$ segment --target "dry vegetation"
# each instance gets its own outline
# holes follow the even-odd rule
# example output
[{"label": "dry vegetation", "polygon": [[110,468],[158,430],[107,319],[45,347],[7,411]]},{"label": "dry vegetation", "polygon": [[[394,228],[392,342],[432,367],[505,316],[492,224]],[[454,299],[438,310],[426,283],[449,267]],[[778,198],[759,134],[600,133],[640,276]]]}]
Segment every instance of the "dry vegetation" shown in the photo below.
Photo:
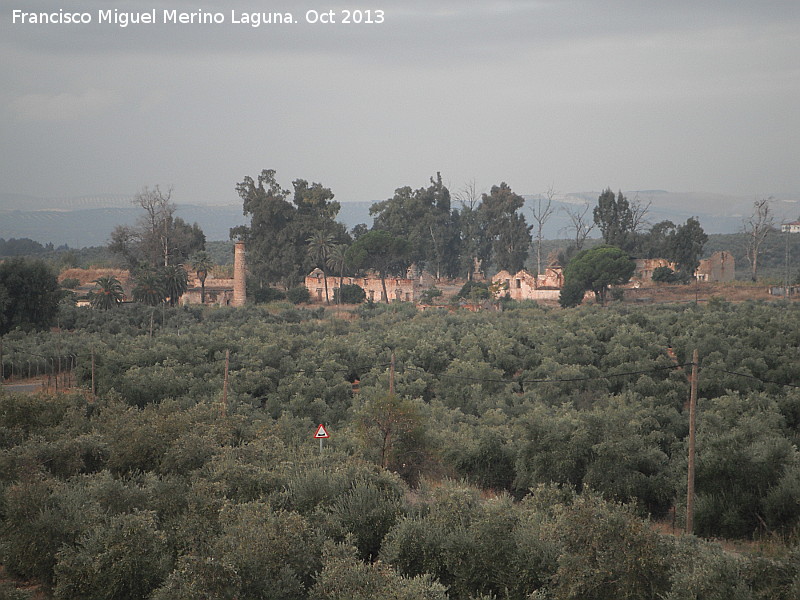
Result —
[{"label": "dry vegetation", "polygon": [[770,296],[768,286],[762,283],[738,282],[731,282],[727,283],[701,283],[684,285],[678,284],[652,284],[638,288],[626,288],[624,292],[624,300],[645,303],[676,303],[697,301],[704,302],[717,298],[725,301],[736,302],[751,300],[778,300],[775,296]]},{"label": "dry vegetation", "polygon": [[115,277],[124,285],[126,285],[130,277],[129,271],[123,269],[103,268],[92,267],[87,269],[77,268],[73,268],[67,269],[61,272],[58,277],[59,282],[64,280],[73,278],[79,280],[81,286],[91,284],[100,277],[109,276]]}]

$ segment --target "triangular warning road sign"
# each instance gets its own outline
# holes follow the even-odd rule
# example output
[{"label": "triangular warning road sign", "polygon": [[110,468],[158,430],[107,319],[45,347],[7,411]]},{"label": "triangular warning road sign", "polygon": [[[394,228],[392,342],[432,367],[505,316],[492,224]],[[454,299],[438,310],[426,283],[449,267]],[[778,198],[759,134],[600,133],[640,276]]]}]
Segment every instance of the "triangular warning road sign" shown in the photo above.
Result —
[{"label": "triangular warning road sign", "polygon": [[329,435],[326,429],[322,423],[318,427],[314,436],[314,438],[329,438]]}]

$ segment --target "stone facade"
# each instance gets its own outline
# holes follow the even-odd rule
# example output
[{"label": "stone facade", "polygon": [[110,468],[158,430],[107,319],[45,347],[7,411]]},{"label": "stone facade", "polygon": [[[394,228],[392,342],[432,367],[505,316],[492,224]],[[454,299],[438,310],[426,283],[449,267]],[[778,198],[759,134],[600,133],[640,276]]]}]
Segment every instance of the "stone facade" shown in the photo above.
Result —
[{"label": "stone facade", "polygon": [[[234,244],[234,278],[215,278],[211,276],[207,277],[205,285],[206,304],[212,305],[240,307],[246,305],[246,270],[245,243],[240,241]],[[201,304],[202,294],[200,282],[195,273],[189,272],[189,289],[181,298],[181,304]]]},{"label": "stone facade", "polygon": [[536,277],[524,269],[512,275],[505,269],[492,276],[492,282],[501,284],[505,290],[513,300],[557,300],[559,296],[561,287],[563,287],[563,269],[557,265],[551,265],[546,268],[545,272]]},{"label": "stone facade", "polygon": [[710,258],[701,260],[695,275],[698,281],[709,282],[727,282],[735,280],[735,260],[732,254],[726,251],[721,251],[713,254]]},{"label": "stone facade", "polygon": [[502,285],[500,295],[507,293],[514,300],[530,299],[532,294],[536,289],[536,278],[524,269],[513,275],[505,270],[501,270],[492,277],[492,283]]},{"label": "stone facade", "polygon": [[[223,278],[217,279],[209,276],[206,280],[205,289],[206,305],[231,306],[233,301],[234,291],[234,279]],[[201,288],[200,283],[196,276],[191,276],[189,282],[190,286],[186,293],[181,297],[181,303],[185,305],[201,303]]]},{"label": "stone facade", "polygon": [[545,268],[545,272],[537,277],[537,289],[541,290],[546,289],[554,289],[559,290],[563,287],[564,281],[563,268],[559,265],[552,265]]},{"label": "stone facade", "polygon": [[[735,260],[732,254],[726,251],[721,251],[713,254],[710,258],[701,260],[695,276],[698,281],[709,282],[726,282],[735,280]],[[665,266],[677,272],[676,264],[662,258],[652,259],[635,259],[636,267],[632,277],[632,281],[644,283],[652,281],[653,271],[657,268]]]},{"label": "stone facade", "polygon": [[[409,302],[417,302],[423,289],[421,282],[425,277],[413,278],[402,278],[387,276],[385,280],[387,293],[390,301]],[[382,285],[380,275],[370,272],[366,277],[344,277],[342,281],[343,285],[358,285],[365,291],[367,300],[377,302],[384,301]],[[325,282],[322,270],[317,268],[306,276],[304,283],[310,294],[312,302],[325,302]],[[339,288],[339,277],[328,275],[328,282],[329,298],[332,303],[334,297],[334,290]]]},{"label": "stone facade", "polygon": [[642,283],[652,281],[653,272],[656,268],[667,267],[675,271],[677,268],[674,263],[662,258],[653,258],[651,259],[635,259],[635,269],[631,279]]}]

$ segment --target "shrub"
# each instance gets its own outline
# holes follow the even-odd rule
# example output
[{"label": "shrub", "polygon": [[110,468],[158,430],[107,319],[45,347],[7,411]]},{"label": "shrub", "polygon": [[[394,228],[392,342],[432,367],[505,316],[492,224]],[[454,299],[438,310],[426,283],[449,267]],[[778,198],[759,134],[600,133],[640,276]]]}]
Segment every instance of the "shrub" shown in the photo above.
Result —
[{"label": "shrub", "polygon": [[652,280],[655,282],[669,283],[673,283],[677,281],[676,273],[669,267],[665,266],[661,266],[654,269],[652,275]]},{"label": "shrub", "polygon": [[46,329],[56,318],[62,293],[58,285],[57,279],[47,264],[40,260],[29,260],[22,258],[14,258],[0,263],[0,335],[7,333],[18,327],[26,331],[41,329]]},{"label": "shrub", "polygon": [[442,291],[434,286],[433,286],[427,290],[423,291],[420,298],[420,301],[425,304],[429,304],[433,303],[434,299],[442,297]]},{"label": "shrub", "polygon": [[355,284],[344,284],[339,288],[334,288],[334,302],[339,303],[341,298],[341,303],[346,304],[359,304],[365,301],[366,297],[366,293],[363,288]]},{"label": "shrub", "polygon": [[668,543],[644,521],[638,518],[629,507],[605,501],[586,490],[569,506],[556,507],[556,520],[551,524],[550,535],[561,547],[554,584],[555,597],[564,599],[603,600],[658,598],[669,588]]},{"label": "shrub", "polygon": [[310,292],[306,287],[301,285],[289,289],[286,294],[287,299],[294,304],[308,303],[310,300]]},{"label": "shrub", "polygon": [[521,522],[521,514],[508,495],[482,502],[476,489],[447,482],[443,487],[432,489],[430,501],[418,509],[419,515],[402,518],[388,534],[381,550],[381,559],[395,567],[403,575],[409,577],[430,574],[447,587],[451,598],[503,597],[508,598],[523,598],[543,584],[555,570],[554,560],[548,557],[547,542],[542,543],[533,523]]},{"label": "shrub", "polygon": [[3,468],[8,474],[21,473],[35,465],[50,472],[54,476],[65,479],[75,474],[92,472],[100,470],[104,465],[107,459],[107,450],[104,440],[97,434],[90,435],[80,435],[70,439],[59,439],[51,442],[36,438],[18,446],[7,454],[3,463]]},{"label": "shrub", "polygon": [[[742,577],[752,591],[755,598],[760,599],[787,599],[800,597],[800,548],[796,547],[787,555],[782,557],[750,556],[741,569]],[[720,586],[720,590],[724,590],[724,586]]]},{"label": "shrub", "polygon": [[178,564],[162,586],[153,593],[152,600],[234,600],[241,597],[241,581],[234,567],[226,562],[210,557],[200,557],[193,555],[179,557]]},{"label": "shrub", "polygon": [[74,289],[80,286],[80,280],[76,278],[66,278],[61,281],[60,286],[65,289]]},{"label": "shrub", "polygon": [[0,600],[30,600],[32,597],[32,593],[18,589],[11,583],[3,582],[5,583],[0,583]]},{"label": "shrub", "polygon": [[781,528],[789,532],[797,523],[796,495],[800,489],[797,465],[799,456],[793,442],[782,435],[783,420],[776,404],[763,394],[729,394],[706,403],[703,419],[698,428],[698,439],[703,439],[703,445],[697,453],[695,530],[701,536],[746,537],[766,528]]},{"label": "shrub", "polygon": [[9,573],[22,578],[35,578],[47,584],[53,583],[53,570],[56,563],[56,554],[64,544],[72,544],[88,522],[92,521],[94,508],[85,496],[78,493],[71,493],[64,484],[48,477],[34,476],[9,487],[5,491],[4,523],[0,559]]},{"label": "shrub", "polygon": [[652,280],[655,282],[668,283],[681,283],[685,284],[689,283],[692,279],[691,273],[684,271],[674,271],[670,268],[665,266],[655,268],[652,275]]},{"label": "shrub", "polygon": [[395,490],[382,489],[372,482],[366,480],[355,483],[352,489],[335,500],[330,510],[330,515],[334,522],[353,535],[361,559],[367,561],[376,559],[384,538],[395,522],[401,510],[400,497]]},{"label": "shrub", "polygon": [[575,307],[582,303],[585,293],[584,288],[579,283],[572,281],[574,282],[566,282],[562,288],[559,297],[559,303],[562,308]]},{"label": "shrub", "polygon": [[511,490],[516,476],[515,465],[515,453],[498,432],[488,429],[479,432],[475,438],[454,454],[453,461],[459,474],[467,478],[470,482],[483,488]]},{"label": "shrub", "polygon": [[433,580],[429,574],[411,578],[404,577],[382,563],[366,564],[356,558],[356,549],[351,546],[326,543],[324,550],[323,569],[317,576],[315,585],[312,589],[309,597],[319,600],[371,600],[375,598],[384,598],[396,600],[446,600],[448,596],[445,587]]},{"label": "shrub", "polygon": [[675,600],[687,598],[703,598],[703,600],[750,600],[754,597],[743,581],[741,570],[746,561],[732,553],[727,553],[716,545],[702,542],[692,537],[685,536],[676,538],[672,572],[670,576],[670,590],[668,594],[660,596],[666,600]]},{"label": "shrub", "polygon": [[488,286],[485,282],[467,281],[458,293],[456,297],[471,300],[480,300],[489,298],[489,291]]},{"label": "shrub", "polygon": [[78,544],[65,546],[58,554],[58,562],[55,569],[56,577],[55,598],[92,598],[103,599],[128,598],[132,599],[145,598],[159,585],[170,571],[170,559],[164,534],[157,529],[155,513],[144,511],[110,517],[107,523],[98,524],[81,537]]},{"label": "shrub", "polygon": [[305,600],[307,588],[311,586],[314,574],[319,570],[320,565],[318,548],[320,544],[310,526],[302,516],[294,512],[274,511],[267,503],[253,502],[234,506],[224,509],[221,516],[224,529],[213,550],[214,558],[232,566],[241,579],[241,598],[287,600]]},{"label": "shrub", "polygon": [[252,296],[255,303],[266,303],[284,300],[287,298],[287,294],[281,290],[270,287],[265,287],[254,290]]}]

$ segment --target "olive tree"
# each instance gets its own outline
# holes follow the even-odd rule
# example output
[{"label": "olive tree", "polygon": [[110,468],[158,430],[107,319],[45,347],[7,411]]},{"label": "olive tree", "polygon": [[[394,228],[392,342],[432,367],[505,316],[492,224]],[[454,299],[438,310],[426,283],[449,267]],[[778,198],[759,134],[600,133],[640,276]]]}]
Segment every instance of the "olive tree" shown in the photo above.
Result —
[{"label": "olive tree", "polygon": [[575,306],[581,303],[584,291],[592,291],[599,302],[604,304],[609,286],[623,284],[629,281],[635,269],[635,263],[624,250],[613,246],[605,245],[582,251],[575,256],[567,266],[564,273],[565,281],[564,288],[561,293],[560,302],[563,307]]}]

